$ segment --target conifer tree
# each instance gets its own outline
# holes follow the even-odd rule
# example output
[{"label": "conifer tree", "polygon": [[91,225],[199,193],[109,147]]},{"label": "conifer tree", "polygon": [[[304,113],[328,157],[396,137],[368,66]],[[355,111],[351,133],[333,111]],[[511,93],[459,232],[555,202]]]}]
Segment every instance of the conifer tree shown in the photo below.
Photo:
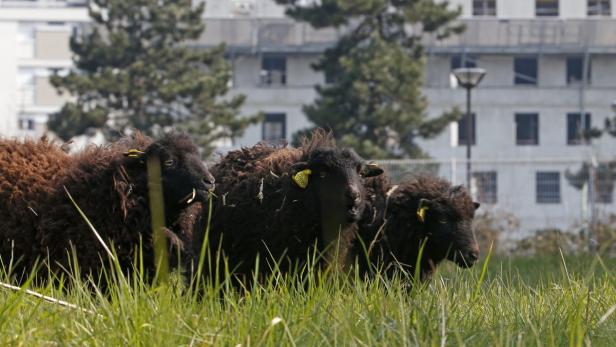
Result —
[{"label": "conifer tree", "polygon": [[330,83],[316,87],[318,96],[313,104],[304,106],[304,112],[309,120],[317,126],[331,128],[341,144],[354,147],[363,156],[371,158],[420,157],[426,155],[417,144],[417,138],[429,138],[437,135],[453,120],[459,116],[457,110],[429,119],[426,113],[427,101],[421,91],[425,61],[421,39],[427,34],[440,39],[462,31],[464,26],[453,22],[460,15],[460,9],[452,10],[447,1],[437,2],[430,0],[325,0],[313,1],[308,4],[303,0],[275,0],[287,7],[287,14],[296,20],[308,22],[315,28],[344,28],[346,33],[334,46],[326,51],[320,60],[313,68],[324,73]]},{"label": "conifer tree", "polygon": [[222,98],[229,91],[228,83],[231,76],[230,64],[224,60],[224,45],[208,50],[192,48],[189,44],[200,37],[204,30],[203,17],[204,4],[193,7],[191,0],[91,0],[89,11],[92,23],[72,35],[70,42],[75,68],[65,76],[54,75],[50,82],[62,93],[69,93],[73,98],[63,106],[59,112],[50,117],[49,128],[65,139],[81,134],[92,128],[102,129],[105,136],[112,137],[124,133],[126,129],[135,129],[154,135],[169,126],[176,125],[192,133],[207,155],[211,152],[213,142],[222,138],[231,138],[241,135],[246,126],[256,119],[251,117],[242,118],[237,115],[245,96]]}]

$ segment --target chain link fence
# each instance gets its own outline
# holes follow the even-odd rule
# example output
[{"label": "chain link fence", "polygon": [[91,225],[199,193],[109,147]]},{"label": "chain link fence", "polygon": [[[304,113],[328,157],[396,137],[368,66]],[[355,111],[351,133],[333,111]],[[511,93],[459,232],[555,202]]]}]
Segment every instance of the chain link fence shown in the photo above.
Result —
[{"label": "chain link fence", "polygon": [[[477,215],[490,218],[491,223],[500,225],[500,240],[520,240],[550,231],[572,235],[589,235],[593,230],[607,225],[611,226],[616,219],[616,205],[614,201],[614,183],[616,179],[616,162],[600,162],[596,163],[568,160],[475,160],[471,161],[471,192],[475,200],[482,203]],[[449,160],[387,160],[378,161],[395,184],[419,175],[428,175],[442,177],[455,184],[467,185],[467,161],[453,159]],[[591,242],[593,237],[587,239]]]}]

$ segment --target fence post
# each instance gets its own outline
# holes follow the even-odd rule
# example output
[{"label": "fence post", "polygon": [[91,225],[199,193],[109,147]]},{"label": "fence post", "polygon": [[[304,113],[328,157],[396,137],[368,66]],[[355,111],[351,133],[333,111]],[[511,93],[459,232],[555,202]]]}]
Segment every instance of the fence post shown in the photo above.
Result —
[{"label": "fence post", "polygon": [[593,154],[591,161],[589,171],[589,182],[588,186],[589,198],[589,203],[590,207],[589,209],[588,242],[589,252],[593,253],[596,249],[595,244],[593,241],[594,234],[594,230],[596,226],[596,170],[597,162],[595,157]]},{"label": "fence post", "polygon": [[457,181],[457,161],[456,157],[452,157],[450,162],[451,168],[450,173],[451,171],[451,181],[453,185],[456,185]]}]

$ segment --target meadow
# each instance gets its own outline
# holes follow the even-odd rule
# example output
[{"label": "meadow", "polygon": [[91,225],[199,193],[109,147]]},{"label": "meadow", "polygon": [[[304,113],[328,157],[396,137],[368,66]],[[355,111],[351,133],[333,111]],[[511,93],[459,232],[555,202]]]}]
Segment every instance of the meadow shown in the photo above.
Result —
[{"label": "meadow", "polygon": [[387,281],[379,276],[367,281],[314,272],[302,279],[275,275],[244,293],[227,288],[224,284],[204,284],[198,296],[185,288],[176,274],[166,286],[147,286],[135,277],[113,283],[105,294],[93,291],[77,281],[68,289],[49,286],[29,288],[35,291],[79,306],[73,308],[45,301],[21,291],[0,288],[0,346],[60,345],[125,346],[393,346],[421,345],[426,346],[616,346],[616,259],[589,255],[518,258],[487,258],[468,271],[449,264],[441,266],[431,282],[423,285],[409,286],[409,278],[402,276]]}]

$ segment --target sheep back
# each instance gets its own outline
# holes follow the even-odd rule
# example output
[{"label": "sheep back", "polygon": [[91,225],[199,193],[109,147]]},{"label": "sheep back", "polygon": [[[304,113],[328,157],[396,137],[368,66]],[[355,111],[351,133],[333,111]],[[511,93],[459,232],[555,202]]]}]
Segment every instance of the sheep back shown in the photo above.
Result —
[{"label": "sheep back", "polygon": [[16,267],[24,269],[32,263],[32,259],[26,256],[33,253],[35,245],[32,241],[36,232],[36,226],[42,213],[49,207],[41,201],[41,197],[48,196],[53,192],[56,182],[65,172],[70,161],[69,157],[61,148],[45,138],[38,140],[30,140],[22,141],[11,139],[0,140],[0,255],[5,266],[12,259],[16,261],[21,258]]}]

